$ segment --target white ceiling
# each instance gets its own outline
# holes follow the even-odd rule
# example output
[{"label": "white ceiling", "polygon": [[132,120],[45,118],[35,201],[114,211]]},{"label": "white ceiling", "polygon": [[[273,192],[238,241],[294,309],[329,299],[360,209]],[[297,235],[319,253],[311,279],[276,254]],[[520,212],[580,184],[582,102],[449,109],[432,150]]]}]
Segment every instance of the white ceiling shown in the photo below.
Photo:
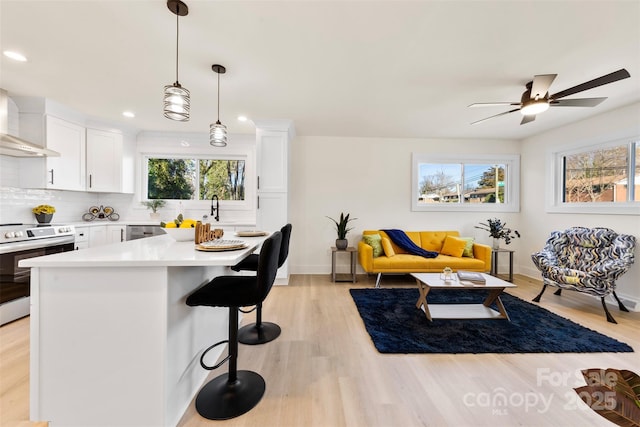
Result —
[{"label": "white ceiling", "polygon": [[[252,125],[235,120],[240,113],[254,119],[292,119],[298,135],[368,137],[523,138],[640,100],[640,1],[355,1],[244,1],[186,0],[190,14],[180,18],[180,83],[192,92],[191,119],[188,123],[173,122],[162,116],[162,88],[175,81],[176,17],[167,9],[165,0],[19,1],[0,0],[1,50],[20,50],[30,61],[18,64],[2,56],[0,85],[12,95],[46,96],[92,116],[127,123],[141,130],[205,132],[216,117],[216,75],[210,68],[216,62],[228,68],[221,78],[221,120],[234,133],[253,133]],[[530,124],[520,126],[521,115],[517,112],[473,126],[469,123],[509,109],[504,107],[466,108],[472,102],[517,101],[534,74],[559,74],[549,92],[554,93],[625,67],[632,77],[569,98],[609,96],[605,102],[594,108],[552,108]],[[136,119],[123,119],[122,110],[134,110]]]}]

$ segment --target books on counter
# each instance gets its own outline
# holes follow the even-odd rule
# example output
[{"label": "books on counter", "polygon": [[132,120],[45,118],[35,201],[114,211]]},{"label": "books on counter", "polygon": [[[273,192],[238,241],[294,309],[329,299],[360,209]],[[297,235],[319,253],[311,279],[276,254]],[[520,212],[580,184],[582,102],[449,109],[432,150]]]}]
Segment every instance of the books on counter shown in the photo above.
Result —
[{"label": "books on counter", "polygon": [[486,280],[482,274],[477,272],[463,271],[457,271],[457,275],[460,282],[470,282],[474,284],[479,284],[483,285],[486,284]]}]

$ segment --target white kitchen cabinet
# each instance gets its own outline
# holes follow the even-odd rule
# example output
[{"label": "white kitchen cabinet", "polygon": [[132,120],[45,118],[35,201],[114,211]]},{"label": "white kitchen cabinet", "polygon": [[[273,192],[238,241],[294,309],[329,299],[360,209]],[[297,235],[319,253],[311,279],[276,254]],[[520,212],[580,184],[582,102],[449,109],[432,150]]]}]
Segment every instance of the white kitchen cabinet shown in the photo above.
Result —
[{"label": "white kitchen cabinet", "polygon": [[89,227],[90,234],[89,239],[89,247],[95,247],[107,244],[108,243],[107,234],[107,229],[106,225],[98,225]]},{"label": "white kitchen cabinet", "polygon": [[125,231],[126,233],[125,225],[107,225],[106,228],[107,242],[108,244],[113,243],[125,242]]},{"label": "white kitchen cabinet", "polygon": [[[32,127],[21,125],[21,135],[28,133],[44,135],[43,141],[33,141],[40,142],[47,148],[59,152],[60,157],[51,157],[21,160],[20,175],[20,183],[22,187],[81,191],[85,190],[86,141],[85,128],[77,124],[49,115],[44,115],[44,124],[32,115],[36,120],[27,123]],[[38,128],[44,126],[44,133]]]},{"label": "white kitchen cabinet", "polygon": [[258,192],[288,192],[288,152],[289,140],[287,131],[278,131],[257,129],[257,169],[258,179],[257,186]]},{"label": "white kitchen cabinet", "polygon": [[96,129],[86,129],[86,187],[87,191],[98,192],[120,192],[122,189],[122,169],[123,147],[123,139],[122,134]]},{"label": "white kitchen cabinet", "polygon": [[288,198],[286,193],[263,193],[258,195],[257,224],[258,224],[257,228],[260,230],[271,231],[278,231],[288,222],[287,220],[286,213],[288,209]]},{"label": "white kitchen cabinet", "polygon": [[75,250],[84,249],[89,247],[89,227],[75,227]]},{"label": "white kitchen cabinet", "polygon": [[[265,122],[256,122],[257,187],[257,202],[256,221],[258,230],[273,231],[278,230],[289,222],[288,210],[289,150],[291,135],[290,122]],[[277,279],[288,279],[288,266],[286,262],[278,271]]]}]

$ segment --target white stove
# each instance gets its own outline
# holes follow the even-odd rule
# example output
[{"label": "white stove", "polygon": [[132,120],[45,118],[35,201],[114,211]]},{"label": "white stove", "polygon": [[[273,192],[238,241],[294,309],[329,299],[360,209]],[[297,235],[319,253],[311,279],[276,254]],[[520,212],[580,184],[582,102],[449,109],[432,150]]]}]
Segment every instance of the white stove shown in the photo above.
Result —
[{"label": "white stove", "polygon": [[0,224],[0,325],[4,324],[29,314],[30,300],[30,269],[18,267],[19,260],[74,250],[75,236],[75,227],[68,225],[52,225],[18,224]]},{"label": "white stove", "polygon": [[75,242],[75,228],[70,225],[47,225],[25,224],[0,224],[0,253],[6,253],[26,249],[49,246],[61,243]]}]

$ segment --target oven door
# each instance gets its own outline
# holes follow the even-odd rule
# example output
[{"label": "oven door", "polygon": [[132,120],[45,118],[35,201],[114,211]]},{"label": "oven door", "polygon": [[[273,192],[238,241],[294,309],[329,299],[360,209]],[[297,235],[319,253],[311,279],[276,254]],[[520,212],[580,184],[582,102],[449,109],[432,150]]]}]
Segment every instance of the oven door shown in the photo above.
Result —
[{"label": "oven door", "polygon": [[4,324],[29,314],[30,276],[30,268],[18,267],[19,260],[74,250],[74,239],[72,235],[58,238],[42,239],[3,246],[0,250],[0,325]]}]

